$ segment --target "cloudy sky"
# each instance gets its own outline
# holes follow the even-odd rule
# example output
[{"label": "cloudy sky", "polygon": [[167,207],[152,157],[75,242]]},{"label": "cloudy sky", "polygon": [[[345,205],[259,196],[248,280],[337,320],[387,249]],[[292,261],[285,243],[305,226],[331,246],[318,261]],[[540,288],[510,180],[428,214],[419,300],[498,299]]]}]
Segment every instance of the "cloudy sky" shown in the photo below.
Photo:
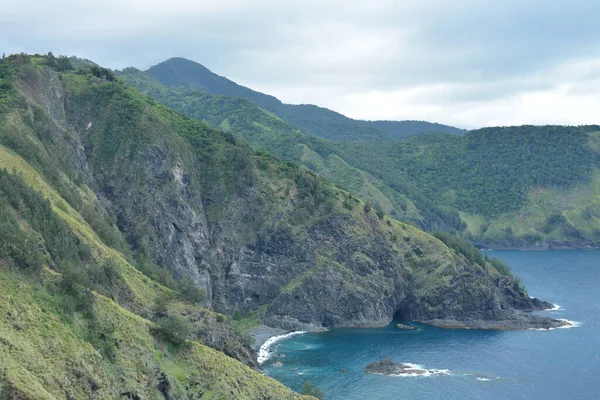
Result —
[{"label": "cloudy sky", "polygon": [[174,56],[189,58],[234,81],[278,97],[284,102],[318,104],[360,119],[420,119],[467,127],[521,124],[575,124],[600,123],[600,0],[432,0],[428,1],[354,0],[108,0],[99,1],[71,0],[3,0],[0,16],[0,51],[8,53],[22,52],[76,55],[115,69],[132,66],[143,69]]}]

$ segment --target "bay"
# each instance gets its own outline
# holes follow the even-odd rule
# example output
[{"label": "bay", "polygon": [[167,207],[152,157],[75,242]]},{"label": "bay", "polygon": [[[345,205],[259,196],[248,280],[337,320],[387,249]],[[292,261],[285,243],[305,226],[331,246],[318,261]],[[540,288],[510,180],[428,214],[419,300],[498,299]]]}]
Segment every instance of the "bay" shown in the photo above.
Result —
[{"label": "bay", "polygon": [[[580,322],[579,327],[546,331],[499,331],[449,330],[419,325],[416,331],[403,331],[395,328],[395,321],[387,327],[378,329],[339,329],[296,336],[277,345],[274,357],[264,365],[267,374],[296,390],[308,381],[322,389],[330,399],[600,399],[600,250],[566,250],[539,252],[507,251],[494,251],[489,254],[505,261],[522,280],[531,295],[560,306],[559,310],[545,311],[540,314]],[[397,362],[417,364],[428,369],[448,370],[448,374],[414,377],[398,377],[367,374],[363,370],[366,365],[384,358]]]}]

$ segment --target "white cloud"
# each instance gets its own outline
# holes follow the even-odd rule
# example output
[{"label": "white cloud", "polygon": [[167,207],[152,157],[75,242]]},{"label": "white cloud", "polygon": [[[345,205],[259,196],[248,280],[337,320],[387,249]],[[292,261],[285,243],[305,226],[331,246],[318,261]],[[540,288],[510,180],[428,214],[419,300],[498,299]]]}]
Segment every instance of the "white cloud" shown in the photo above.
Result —
[{"label": "white cloud", "polygon": [[600,2],[596,0],[573,0],[568,3],[539,0],[449,0],[415,1],[373,0],[369,2],[354,0],[305,1],[252,0],[107,0],[103,2],[52,0],[6,0],[0,15],[0,52],[53,52],[57,54],[75,54],[114,68],[133,66],[144,68],[173,56],[182,56],[204,64],[219,74],[292,103],[312,103],[328,107],[357,118],[380,119],[423,119],[469,127],[497,124],[526,123],[597,123],[593,110],[598,105],[600,45]]}]

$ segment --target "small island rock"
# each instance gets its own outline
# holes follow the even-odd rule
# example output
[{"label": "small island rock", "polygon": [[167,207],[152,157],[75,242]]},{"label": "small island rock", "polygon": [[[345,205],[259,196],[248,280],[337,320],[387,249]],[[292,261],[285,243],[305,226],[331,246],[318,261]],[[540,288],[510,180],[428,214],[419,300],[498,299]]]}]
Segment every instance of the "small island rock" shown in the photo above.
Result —
[{"label": "small island rock", "polygon": [[418,328],[413,326],[407,325],[406,325],[398,323],[396,326],[398,329],[407,330],[415,330]]}]

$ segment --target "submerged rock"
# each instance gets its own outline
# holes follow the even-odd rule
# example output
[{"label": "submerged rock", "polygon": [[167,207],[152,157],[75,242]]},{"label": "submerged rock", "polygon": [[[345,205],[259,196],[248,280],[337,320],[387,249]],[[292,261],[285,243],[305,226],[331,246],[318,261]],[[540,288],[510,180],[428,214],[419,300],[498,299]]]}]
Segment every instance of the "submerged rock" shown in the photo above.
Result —
[{"label": "submerged rock", "polygon": [[365,367],[365,372],[373,374],[379,374],[393,376],[417,376],[421,375],[425,376],[449,374],[448,370],[425,369],[413,364],[407,363],[397,363],[385,358],[379,362],[374,362]]},{"label": "submerged rock", "polygon": [[407,325],[406,325],[398,323],[396,326],[398,329],[405,330],[416,330],[417,328],[418,327]]}]

